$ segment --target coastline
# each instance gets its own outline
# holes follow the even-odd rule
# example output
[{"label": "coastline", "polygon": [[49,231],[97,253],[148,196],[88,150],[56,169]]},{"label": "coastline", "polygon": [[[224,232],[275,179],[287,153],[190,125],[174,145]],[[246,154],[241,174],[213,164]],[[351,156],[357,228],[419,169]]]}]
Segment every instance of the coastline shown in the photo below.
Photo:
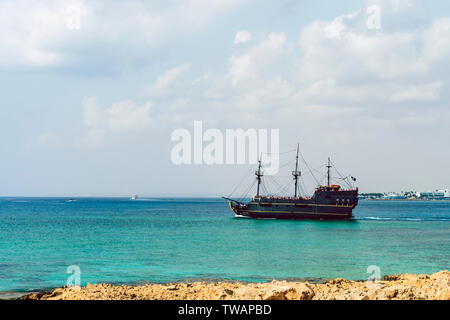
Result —
[{"label": "coastline", "polygon": [[151,284],[135,286],[122,285],[118,286],[107,284],[89,284],[85,287],[57,288],[50,292],[30,293],[18,299],[23,300],[450,300],[450,271],[441,271],[431,275],[422,275],[408,274],[385,276],[377,283],[362,281],[353,281],[338,278],[322,283],[315,284],[307,282],[274,281],[267,283],[219,282],[211,283],[203,282],[185,283]]},{"label": "coastline", "polygon": [[448,199],[388,199],[377,198],[373,199],[359,199],[359,201],[391,201],[389,202],[396,201],[404,201],[423,202],[450,202],[450,200]]}]

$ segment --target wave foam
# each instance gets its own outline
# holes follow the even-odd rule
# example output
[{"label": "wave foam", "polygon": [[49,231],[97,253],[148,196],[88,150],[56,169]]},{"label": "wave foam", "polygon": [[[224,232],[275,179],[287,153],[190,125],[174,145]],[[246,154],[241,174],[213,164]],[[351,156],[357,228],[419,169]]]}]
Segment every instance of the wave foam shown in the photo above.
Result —
[{"label": "wave foam", "polygon": [[396,218],[388,217],[374,217],[370,216],[372,217],[356,217],[353,219],[358,220],[366,220],[385,221],[450,221],[450,218],[436,217],[438,218],[416,218],[400,217]]}]

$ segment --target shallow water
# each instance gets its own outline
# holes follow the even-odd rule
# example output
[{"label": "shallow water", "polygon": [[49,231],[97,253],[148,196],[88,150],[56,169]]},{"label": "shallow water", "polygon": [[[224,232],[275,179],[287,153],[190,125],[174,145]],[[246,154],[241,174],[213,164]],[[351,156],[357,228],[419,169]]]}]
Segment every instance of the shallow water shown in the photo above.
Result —
[{"label": "shallow water", "polygon": [[98,198],[78,199],[75,203],[59,198],[1,198],[0,203],[0,290],[4,293],[38,290],[65,285],[68,277],[67,268],[72,265],[79,266],[81,284],[102,282],[123,283],[161,282],[206,279],[217,279],[251,281],[264,281],[274,279],[307,279],[315,281],[326,278],[366,279],[368,265],[379,266],[382,275],[404,273],[433,273],[450,267],[450,201],[361,201],[354,213],[355,221],[292,221],[235,219],[226,202],[220,199],[144,199],[138,200]]}]

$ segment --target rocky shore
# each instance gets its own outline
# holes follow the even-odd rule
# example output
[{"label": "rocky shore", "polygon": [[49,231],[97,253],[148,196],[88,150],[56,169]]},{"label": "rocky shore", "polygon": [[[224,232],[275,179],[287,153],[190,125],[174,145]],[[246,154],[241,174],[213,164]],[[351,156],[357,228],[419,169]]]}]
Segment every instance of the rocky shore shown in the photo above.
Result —
[{"label": "rocky shore", "polygon": [[189,299],[196,300],[239,300],[243,299],[254,300],[417,300],[450,300],[450,271],[442,271],[431,275],[417,275],[409,274],[386,276],[377,283],[369,283],[365,281],[353,281],[342,279],[335,279],[322,284],[313,284],[306,282],[273,281],[269,283],[227,283],[223,282],[215,283],[201,282],[168,284],[164,285],[152,284],[137,286],[115,286],[107,284],[89,284],[85,287],[58,288],[50,292],[28,294],[20,299],[28,300],[175,300]]}]

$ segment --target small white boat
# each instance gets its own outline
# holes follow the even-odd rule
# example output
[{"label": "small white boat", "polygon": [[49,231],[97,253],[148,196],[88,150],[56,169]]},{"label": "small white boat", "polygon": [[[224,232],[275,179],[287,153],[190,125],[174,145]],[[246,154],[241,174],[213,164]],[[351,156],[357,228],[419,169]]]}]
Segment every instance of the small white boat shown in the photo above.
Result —
[{"label": "small white boat", "polygon": [[133,194],[130,199],[131,200],[137,200],[138,199],[138,195],[137,194]]}]

